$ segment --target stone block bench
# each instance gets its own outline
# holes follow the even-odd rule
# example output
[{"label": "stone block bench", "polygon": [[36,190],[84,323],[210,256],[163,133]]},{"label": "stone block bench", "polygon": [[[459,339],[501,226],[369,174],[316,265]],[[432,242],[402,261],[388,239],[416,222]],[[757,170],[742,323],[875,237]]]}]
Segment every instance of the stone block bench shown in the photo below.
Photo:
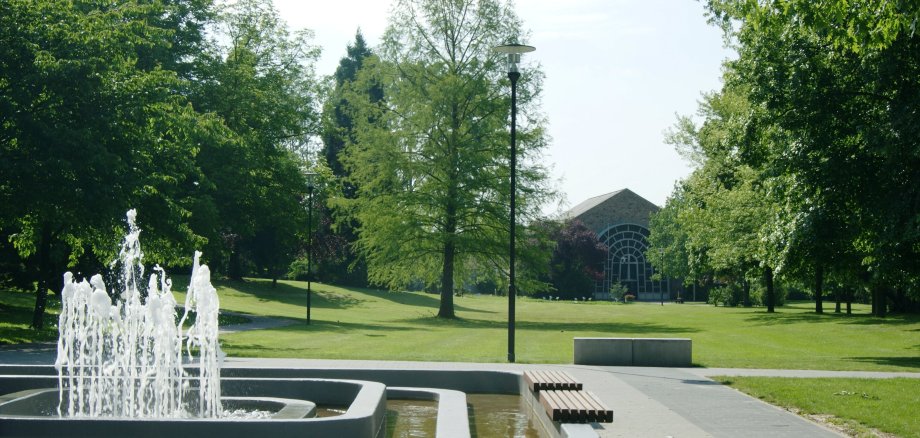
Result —
[{"label": "stone block bench", "polygon": [[574,363],[578,365],[637,366],[666,367],[690,367],[692,363],[692,347],[690,338],[574,338]]}]

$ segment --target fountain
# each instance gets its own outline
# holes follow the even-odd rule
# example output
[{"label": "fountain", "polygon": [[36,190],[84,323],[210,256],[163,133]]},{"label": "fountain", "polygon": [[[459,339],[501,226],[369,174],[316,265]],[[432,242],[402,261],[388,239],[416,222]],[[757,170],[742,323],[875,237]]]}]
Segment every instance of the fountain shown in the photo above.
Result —
[{"label": "fountain", "polygon": [[[143,288],[144,268],[135,210],[127,211],[128,230],[112,268],[119,271],[117,291],[110,291],[100,274],[78,281],[71,272],[64,273],[57,353],[52,375],[45,368],[4,366],[0,382],[0,434],[19,436],[97,436],[103,434],[142,436],[219,434],[229,436],[271,433],[280,437],[306,434],[377,437],[385,431],[385,386],[380,383],[338,379],[282,378],[220,378],[224,355],[218,344],[219,297],[210,280],[209,266],[200,263],[201,252],[196,251],[182,316],[178,315],[171,282],[158,264]],[[317,405],[336,406],[345,412],[331,418],[317,418]],[[56,385],[50,384],[49,378],[56,378]]]},{"label": "fountain", "polygon": [[[58,373],[59,402],[58,413],[63,415],[62,406],[66,403],[66,416],[73,417],[180,418],[191,416],[215,419],[221,415],[220,388],[220,363],[223,355],[217,343],[219,303],[216,290],[211,284],[208,265],[199,265],[201,253],[196,251],[182,318],[176,318],[176,302],[171,291],[171,282],[160,267],[156,265],[145,292],[140,287],[144,272],[135,209],[127,212],[128,231],[119,253],[121,293],[113,305],[101,275],[97,274],[87,281],[76,282],[70,272],[65,273],[59,326],[58,355],[55,363]],[[185,350],[191,363],[193,346],[199,350],[198,372],[194,380],[197,385],[198,398],[197,409],[191,410],[183,403],[192,379],[185,370],[182,357]],[[196,315],[194,324],[183,334],[183,328],[191,310]]]}]

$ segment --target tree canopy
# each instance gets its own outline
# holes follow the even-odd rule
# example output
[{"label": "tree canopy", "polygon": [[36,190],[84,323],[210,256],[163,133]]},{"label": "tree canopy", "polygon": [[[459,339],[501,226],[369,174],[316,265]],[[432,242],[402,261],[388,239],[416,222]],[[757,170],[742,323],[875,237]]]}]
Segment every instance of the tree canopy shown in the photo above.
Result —
[{"label": "tree canopy", "polygon": [[[303,159],[298,149],[316,129],[315,86],[311,65],[317,54],[302,37],[291,38],[268,2],[242,1],[220,11],[208,0],[33,1],[15,0],[0,4],[0,174],[0,236],[12,246],[3,245],[4,259],[20,258],[21,264],[4,265],[4,269],[17,270],[37,286],[34,325],[40,326],[47,290],[59,290],[60,276],[67,267],[96,272],[114,258],[125,211],[136,207],[147,259],[165,265],[189,265],[194,248],[205,248],[215,270],[227,272],[221,256],[234,252],[238,242],[226,237],[233,235],[252,246],[279,242],[268,254],[285,254],[281,243],[295,241],[300,201],[304,188],[300,167]],[[258,251],[249,250],[252,265],[284,265],[284,260],[260,260]]]},{"label": "tree canopy", "polygon": [[[699,127],[689,118],[680,118],[672,139],[700,165],[674,195],[653,230],[652,240],[664,245],[694,241],[699,234],[710,243],[686,247],[687,262],[674,265],[688,267],[702,256],[710,270],[717,271],[730,266],[740,269],[749,264],[740,258],[726,265],[720,261],[726,253],[712,239],[726,238],[765,269],[764,280],[775,274],[785,281],[813,287],[819,313],[824,280],[830,278],[871,289],[876,312],[882,316],[889,307],[906,311],[910,299],[918,300],[920,272],[920,159],[918,98],[920,94],[920,36],[915,31],[920,9],[915,2],[868,0],[753,2],[738,0],[710,0],[707,5],[712,21],[724,29],[727,41],[737,49],[739,58],[725,62],[723,90],[705,97],[699,115],[703,122]],[[680,211],[712,211],[707,226],[694,225],[692,220],[703,216]],[[721,223],[729,223],[742,234],[725,236]],[[743,216],[761,224],[745,231]],[[748,183],[735,184],[737,175],[746,175]],[[734,112],[730,102],[744,103]]]},{"label": "tree canopy", "polygon": [[[356,138],[346,146],[343,161],[351,183],[357,188],[357,198],[340,200],[358,222],[358,249],[368,262],[370,281],[396,288],[415,282],[439,286],[441,299],[439,317],[454,317],[453,298],[455,284],[473,258],[498,268],[507,259],[509,179],[508,124],[510,108],[508,89],[502,58],[490,50],[496,45],[525,39],[511,5],[497,0],[444,2],[427,0],[398,0],[395,5],[379,51],[379,59],[364,68],[359,84],[365,84],[350,99],[358,105]],[[546,186],[546,171],[536,161],[546,142],[538,97],[542,76],[538,69],[527,68],[521,80],[520,164],[520,218],[534,218],[541,202],[552,194]],[[375,102],[367,97],[368,82],[383,86],[383,99]]]}]

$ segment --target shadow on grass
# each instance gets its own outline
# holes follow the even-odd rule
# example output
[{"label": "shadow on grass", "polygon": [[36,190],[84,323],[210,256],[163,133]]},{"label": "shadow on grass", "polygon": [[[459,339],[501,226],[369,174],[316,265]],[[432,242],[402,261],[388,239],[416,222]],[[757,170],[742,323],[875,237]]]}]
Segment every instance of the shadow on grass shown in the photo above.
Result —
[{"label": "shadow on grass", "polygon": [[866,363],[871,363],[881,365],[895,366],[899,367],[920,369],[920,356],[901,356],[899,357],[848,357],[847,359],[855,362]]},{"label": "shadow on grass", "polygon": [[[520,330],[529,330],[549,332],[590,332],[627,333],[631,334],[640,333],[692,333],[701,331],[696,328],[663,325],[654,323],[640,323],[570,322],[534,321],[518,320],[515,327]],[[493,321],[461,318],[445,319],[434,317],[420,317],[418,318],[404,319],[399,321],[415,326],[432,327],[464,328],[471,329],[507,329],[507,321]]]},{"label": "shadow on grass", "polygon": [[[253,280],[237,281],[221,280],[214,282],[218,289],[220,294],[229,294],[250,296],[260,302],[276,302],[300,307],[306,305],[307,297],[306,288],[279,282],[275,287],[271,287],[271,280]],[[330,309],[346,309],[360,305],[364,300],[349,295],[312,288],[311,307]]]},{"label": "shadow on grass", "polygon": [[419,329],[406,325],[377,325],[369,323],[361,323],[347,322],[324,320],[313,318],[310,325],[302,321],[289,325],[267,329],[274,332],[278,332],[295,333],[307,335],[312,334],[327,333],[392,332],[402,332]]},{"label": "shadow on grass", "polygon": [[793,323],[830,323],[868,325],[908,325],[920,323],[920,317],[912,315],[899,315],[881,318],[868,314],[851,314],[823,313],[823,314],[795,312],[788,313],[780,311],[773,313],[764,312],[751,313],[744,320],[752,324],[769,326]]},{"label": "shadow on grass", "polygon": [[[425,308],[438,309],[440,302],[439,297],[435,295],[413,292],[400,292],[363,288],[348,288],[349,293],[341,293],[334,290],[327,290],[330,286],[314,282],[312,288],[311,307],[327,309],[346,309],[358,306],[369,301],[371,297],[399,304]],[[220,280],[215,282],[215,286],[231,289],[240,294],[248,295],[262,302],[276,302],[301,307],[306,305],[306,283],[295,285],[280,281],[275,287],[271,287],[271,281],[262,279],[247,279],[243,281]],[[495,313],[490,311],[468,308],[464,306],[455,305],[455,310],[476,313]],[[368,297],[362,299],[361,294]]]},{"label": "shadow on grass", "polygon": [[[363,293],[398,304],[401,304],[434,309],[438,309],[440,305],[440,298],[439,294],[431,294],[423,292],[389,291],[371,290],[356,290]],[[482,313],[493,314],[498,312],[472,308],[460,305],[454,301],[454,308],[457,312],[461,311],[473,313]]]}]

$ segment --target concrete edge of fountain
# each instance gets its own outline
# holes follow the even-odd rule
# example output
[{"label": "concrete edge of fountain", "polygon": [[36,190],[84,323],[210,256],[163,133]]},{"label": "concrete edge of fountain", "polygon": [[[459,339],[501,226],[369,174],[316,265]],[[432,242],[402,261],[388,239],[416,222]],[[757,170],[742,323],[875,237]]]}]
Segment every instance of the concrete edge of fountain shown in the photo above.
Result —
[{"label": "concrete edge of fountain", "polygon": [[[523,379],[520,371],[510,370],[479,370],[473,369],[455,370],[406,368],[327,368],[301,367],[253,367],[237,365],[221,369],[223,379],[252,379],[263,380],[304,378],[338,380],[342,379],[375,382],[384,385],[384,393],[388,395],[390,389],[415,391],[426,400],[435,400],[434,395],[420,393],[436,391],[439,404],[438,437],[455,437],[440,427],[455,421],[463,422],[468,432],[469,426],[466,415],[465,394],[500,394],[521,396],[530,408],[531,412],[541,428],[552,437],[598,437],[597,433],[587,424],[560,424],[550,421],[537,400],[529,399],[532,395]],[[0,365],[0,383],[7,377],[16,377],[24,384],[31,383],[20,389],[36,388],[36,378],[47,385],[52,377],[56,386],[57,377],[53,366]],[[450,400],[450,411],[455,413],[442,422],[441,416],[444,411],[440,407],[442,400]],[[452,392],[463,394],[462,408],[456,399],[441,396]],[[385,416],[385,401],[381,409]],[[353,436],[349,435],[328,435],[333,436]],[[1,389],[16,389],[10,387]]]},{"label": "concrete edge of fountain", "polygon": [[[230,419],[136,419],[114,418],[68,418],[0,413],[0,430],[4,436],[129,436],[142,437],[219,435],[223,437],[250,437],[256,434],[270,434],[275,438],[291,436],[330,436],[381,437],[385,435],[386,413],[386,388],[382,383],[347,379],[338,380],[299,378],[223,378],[221,384],[225,396],[233,398],[270,398],[296,400],[309,400],[320,405],[341,406],[347,408],[343,414],[334,417],[316,418]],[[49,389],[57,387],[57,376],[0,375],[0,393],[9,394],[42,388]],[[0,405],[0,411],[17,412],[17,402],[27,407],[34,402],[26,392],[24,397],[12,397]],[[57,390],[51,389],[56,398]]]}]

